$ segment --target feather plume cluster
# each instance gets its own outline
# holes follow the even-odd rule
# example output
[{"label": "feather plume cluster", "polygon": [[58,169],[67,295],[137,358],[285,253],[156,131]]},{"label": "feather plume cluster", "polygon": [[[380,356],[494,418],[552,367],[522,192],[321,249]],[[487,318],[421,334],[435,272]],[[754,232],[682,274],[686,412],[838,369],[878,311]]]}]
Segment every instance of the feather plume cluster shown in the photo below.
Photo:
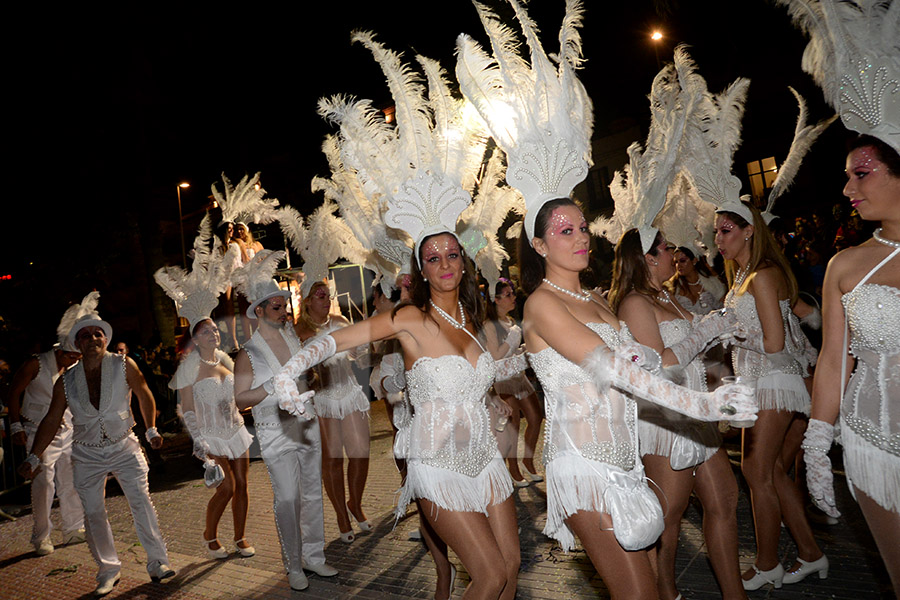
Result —
[{"label": "feather plume cluster", "polygon": [[490,43],[492,53],[488,54],[476,41],[464,34],[458,37],[456,74],[463,94],[479,113],[492,137],[508,157],[507,182],[523,194],[527,208],[525,227],[530,239],[533,235],[533,220],[543,203],[551,199],[566,196],[587,176],[590,159],[590,138],[593,122],[591,102],[575,71],[582,63],[580,28],[582,20],[583,6],[581,0],[567,0],[565,16],[559,34],[559,54],[548,56],[540,43],[536,26],[518,0],[509,0],[528,50],[528,60],[522,55],[520,43],[512,29],[486,7],[476,2],[475,6]]},{"label": "feather plume cluster", "polygon": [[779,4],[785,6],[797,26],[809,36],[810,41],[804,52],[801,66],[823,90],[826,101],[839,113],[844,126],[860,133],[872,135],[884,141],[900,152],[900,3],[889,0],[775,0]]},{"label": "feather plume cluster", "polygon": [[285,258],[285,251],[274,251],[265,249],[256,253],[250,261],[241,267],[235,270],[232,276],[232,282],[239,292],[247,298],[251,303],[266,294],[271,286],[274,285],[273,278],[280,262]]},{"label": "feather plume cluster", "polygon": [[192,331],[197,323],[208,317],[218,304],[218,298],[231,284],[231,277],[235,260],[221,251],[221,243],[212,233],[212,226],[209,213],[203,219],[193,245],[193,258],[191,271],[186,271],[177,266],[164,267],[156,271],[154,279],[171,299],[175,302],[178,315],[188,320]]},{"label": "feather plume cluster", "polygon": [[97,308],[99,301],[100,293],[95,290],[90,292],[82,299],[81,303],[69,306],[63,315],[57,328],[57,332],[58,342],[65,351],[77,351],[77,349],[68,345],[68,337],[70,332],[77,321],[86,316],[97,315]]},{"label": "feather plume cluster", "polygon": [[278,199],[265,198],[266,192],[259,184],[260,173],[256,173],[252,178],[245,175],[237,185],[232,185],[231,181],[222,173],[224,193],[220,192],[214,182],[211,186],[212,194],[221,210],[223,222],[251,222],[259,224],[267,224],[273,222],[277,217]]},{"label": "feather plume cluster", "polygon": [[600,217],[592,223],[591,230],[596,234],[602,235],[615,245],[625,231],[635,227],[639,230],[644,252],[648,252],[657,232],[653,224],[666,202],[667,191],[674,178],[681,153],[681,145],[688,117],[702,101],[704,91],[696,86],[694,65],[683,46],[675,49],[675,62],[664,67],[654,78],[650,95],[651,120],[645,150],[637,142],[628,147],[629,162],[623,171],[616,172],[610,189],[615,205],[615,212],[611,218]]}]

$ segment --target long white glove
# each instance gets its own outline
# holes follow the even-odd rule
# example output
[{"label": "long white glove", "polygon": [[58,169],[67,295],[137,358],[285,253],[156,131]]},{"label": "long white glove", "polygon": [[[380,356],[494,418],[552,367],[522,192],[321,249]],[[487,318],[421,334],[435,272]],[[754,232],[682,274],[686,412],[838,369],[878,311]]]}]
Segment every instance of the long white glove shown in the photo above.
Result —
[{"label": "long white glove", "polygon": [[582,366],[589,373],[600,390],[605,391],[610,385],[648,401],[701,421],[755,421],[757,409],[754,390],[746,385],[736,384],[721,386],[713,392],[699,392],[679,386],[642,368],[641,364],[658,354],[651,349],[637,344],[629,344],[625,347],[633,350],[630,359],[620,355],[625,351],[614,352],[601,343],[588,356]]},{"label": "long white glove", "polygon": [[274,377],[273,390],[279,400],[279,407],[283,401],[287,405],[302,406],[304,401],[296,384],[296,380],[305,372],[312,367],[326,360],[335,354],[336,346],[335,339],[331,335],[327,334],[313,339],[291,358]]},{"label": "long white glove", "polygon": [[816,419],[810,419],[801,448],[805,450],[804,455],[808,490],[815,505],[829,516],[837,518],[840,514],[836,507],[835,499],[832,464],[827,454],[832,444],[834,427],[826,422]]},{"label": "long white glove", "polygon": [[675,355],[680,365],[686,366],[709,345],[721,337],[728,336],[738,329],[736,319],[731,311],[713,311],[694,322],[691,332],[688,336],[679,342],[669,347]]},{"label": "long white glove", "polygon": [[522,332],[521,328],[517,325],[510,326],[510,328],[504,341],[510,349],[514,349],[518,348],[521,343],[522,339]]},{"label": "long white glove", "polygon": [[203,438],[199,426],[195,411],[185,411],[182,416],[186,428],[191,436],[193,443],[193,449],[192,454],[197,458],[206,462],[209,452],[209,447]]},{"label": "long white glove", "polygon": [[279,399],[278,405],[280,409],[284,410],[295,417],[302,418],[309,420],[315,417],[315,411],[310,408],[315,391],[309,390],[299,395],[299,399]]},{"label": "long white glove", "polygon": [[514,377],[518,375],[528,368],[528,364],[524,354],[520,353],[512,356],[495,361],[496,374],[495,375],[495,381],[502,381]]},{"label": "long white glove", "polygon": [[765,349],[763,335],[758,335],[750,334],[745,331],[739,330],[734,333],[731,343],[738,347],[754,351],[758,353],[764,354],[771,365],[773,371],[780,371],[793,366],[797,361],[785,350],[773,353],[768,353]]},{"label": "long white glove", "polygon": [[404,359],[401,353],[392,353],[383,357],[381,364],[381,384],[384,390],[389,394],[396,394],[402,391],[406,387]]}]

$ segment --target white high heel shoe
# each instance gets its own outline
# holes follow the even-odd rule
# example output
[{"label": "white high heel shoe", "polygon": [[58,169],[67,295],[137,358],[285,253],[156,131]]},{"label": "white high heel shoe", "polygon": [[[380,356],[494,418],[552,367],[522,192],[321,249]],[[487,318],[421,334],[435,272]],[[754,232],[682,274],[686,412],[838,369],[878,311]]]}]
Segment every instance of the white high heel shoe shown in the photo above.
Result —
[{"label": "white high heel shoe", "polygon": [[[218,538],[214,538],[210,540],[203,539],[204,547],[206,551],[209,558],[214,559],[223,559],[229,557],[229,552],[218,542]],[[214,549],[209,548],[209,544],[214,542],[219,543],[219,547],[220,548]]]},{"label": "white high heel shoe", "polygon": [[247,541],[244,537],[239,540],[235,540],[235,547],[237,552],[243,557],[251,557],[255,555],[255,548],[249,544],[245,547],[241,547],[240,544],[242,542],[247,543]]},{"label": "white high heel shoe", "polygon": [[827,557],[823,554],[820,558],[814,561],[808,562],[798,557],[797,560],[801,565],[795,570],[786,572],[783,578],[783,583],[791,584],[800,582],[808,576],[814,573],[818,573],[819,579],[826,579],[828,575],[829,563]]},{"label": "white high heel shoe", "polygon": [[779,562],[774,569],[766,571],[760,571],[754,563],[753,568],[756,574],[749,580],[741,580],[745,590],[750,591],[756,590],[768,584],[772,584],[776,589],[781,588],[785,573],[783,566]]},{"label": "white high heel shoe", "polygon": [[351,523],[355,521],[361,532],[367,532],[372,530],[372,526],[367,519],[363,521],[359,521],[352,513],[348,506],[347,510],[349,519],[350,519]]}]

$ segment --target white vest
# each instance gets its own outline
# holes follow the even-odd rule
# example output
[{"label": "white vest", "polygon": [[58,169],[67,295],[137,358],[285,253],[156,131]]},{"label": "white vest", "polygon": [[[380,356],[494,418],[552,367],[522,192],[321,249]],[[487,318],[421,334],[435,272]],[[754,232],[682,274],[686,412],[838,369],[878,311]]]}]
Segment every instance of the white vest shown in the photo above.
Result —
[{"label": "white vest", "polygon": [[125,357],[107,352],[101,362],[101,384],[99,409],[94,408],[91,403],[82,361],[67,371],[63,376],[65,391],[74,426],[73,441],[79,444],[98,447],[111,445],[127,437],[131,432],[134,422],[130,407],[129,395],[130,389],[126,380]]},{"label": "white vest", "polygon": [[25,388],[21,411],[21,416],[32,423],[39,424],[48,411],[52,396],[53,387],[59,376],[59,368],[57,364],[54,349],[35,356],[39,364],[39,370],[35,377]]},{"label": "white vest", "polygon": [[[243,348],[248,353],[254,376],[251,387],[256,388],[272,378],[283,367],[268,344],[257,329]],[[271,426],[280,424],[281,414],[289,416],[278,408],[278,397],[273,394],[266,397],[263,401],[252,407],[251,411],[256,425],[266,425]],[[285,341],[292,356],[302,349],[301,343],[291,327],[279,330]],[[305,378],[297,382],[301,392],[306,391]]]}]

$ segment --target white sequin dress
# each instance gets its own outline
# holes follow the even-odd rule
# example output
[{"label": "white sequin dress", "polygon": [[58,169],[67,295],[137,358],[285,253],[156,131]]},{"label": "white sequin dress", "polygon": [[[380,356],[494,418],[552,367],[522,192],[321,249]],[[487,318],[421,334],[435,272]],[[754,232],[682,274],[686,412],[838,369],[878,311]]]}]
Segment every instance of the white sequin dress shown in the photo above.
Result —
[{"label": "white sequin dress", "polygon": [[495,375],[494,361],[490,353],[483,352],[474,366],[463,356],[420,357],[406,373],[407,394],[414,411],[403,442],[407,447],[397,449],[398,454],[407,458],[407,479],[400,493],[396,514],[403,515],[409,502],[417,498],[425,498],[441,508],[454,511],[486,513],[488,505],[502,503],[512,492],[512,481],[499,452],[491,429],[489,415],[484,399]]},{"label": "white sequin dress", "polygon": [[[546,417],[543,456],[547,486],[547,520],[543,533],[557,540],[565,551],[574,547],[574,535],[564,521],[579,510],[605,512],[603,496],[611,471],[630,471],[635,467],[636,421],[636,407],[633,399],[613,388],[603,395],[598,391],[590,374],[558,353],[554,348],[548,347],[536,353],[529,353],[528,357],[545,393],[545,411]],[[621,342],[619,332],[607,323],[587,323],[588,327],[600,336],[611,349]]]},{"label": "white sequin dress", "polygon": [[851,353],[858,361],[843,397],[841,408],[841,435],[844,448],[844,462],[848,479],[887,510],[900,512],[900,290],[894,287],[876,284],[863,284],[843,296],[842,301],[849,323]]},{"label": "white sequin dress", "polygon": [[[676,412],[648,402],[640,402],[639,407],[639,435],[641,456],[650,454],[668,457],[672,455],[673,445],[679,437],[679,447],[690,446],[679,451],[684,455],[686,450],[694,459],[685,464],[679,464],[679,468],[690,468],[703,463],[715,454],[721,443],[716,424],[697,421]],[[670,347],[686,338],[692,330],[692,323],[685,319],[673,319],[659,323],[659,330],[665,347]],[[707,392],[706,373],[701,357],[686,365],[683,370],[684,380],[681,385],[690,389],[703,392]]]},{"label": "white sequin dress", "polygon": [[234,459],[243,455],[251,445],[252,439],[234,402],[234,375],[230,373],[220,381],[217,377],[208,377],[195,382],[192,389],[194,409],[202,438],[208,445],[211,454]]},{"label": "white sequin dress", "polygon": [[[779,302],[784,330],[784,350],[793,360],[789,366],[775,368],[764,353],[737,346],[731,354],[735,375],[756,377],[758,410],[777,410],[798,412],[809,415],[811,400],[803,380],[810,362],[806,352],[809,345],[796,317],[791,310],[790,302],[786,299]],[[748,339],[762,339],[763,333],[757,312],[755,298],[749,293],[736,295],[732,289],[725,297],[725,306],[733,310],[742,328],[748,335]]]},{"label": "white sequin dress", "polygon": [[[352,368],[348,352],[338,352],[316,367],[316,371],[319,377],[319,384],[313,400],[317,416],[327,418],[342,419],[354,412],[368,412],[370,407],[368,399],[362,387],[358,382]],[[330,333],[347,325],[342,322],[338,323],[333,321],[331,325],[324,329],[319,335]]]}]

